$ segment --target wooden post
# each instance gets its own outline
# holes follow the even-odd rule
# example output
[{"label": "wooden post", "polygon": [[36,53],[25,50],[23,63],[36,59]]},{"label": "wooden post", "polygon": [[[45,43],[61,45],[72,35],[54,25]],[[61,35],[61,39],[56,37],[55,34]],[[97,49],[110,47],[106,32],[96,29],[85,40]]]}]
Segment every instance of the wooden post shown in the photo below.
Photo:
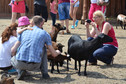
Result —
[{"label": "wooden post", "polygon": [[84,0],[83,3],[83,10],[81,20],[81,24],[84,24],[84,22],[87,17],[87,10],[88,12],[87,7],[87,0]]}]

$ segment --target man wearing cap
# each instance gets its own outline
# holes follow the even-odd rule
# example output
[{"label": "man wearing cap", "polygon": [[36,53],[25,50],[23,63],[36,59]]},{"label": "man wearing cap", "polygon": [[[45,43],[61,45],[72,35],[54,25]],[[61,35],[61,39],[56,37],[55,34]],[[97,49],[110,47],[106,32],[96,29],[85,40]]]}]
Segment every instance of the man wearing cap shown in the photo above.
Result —
[{"label": "man wearing cap", "polygon": [[[26,70],[31,70],[40,69],[42,73],[42,77],[45,78],[49,78],[48,71],[47,57],[45,43],[52,54],[52,56],[56,57],[56,56],[60,54],[61,52],[58,50],[55,51],[53,47],[52,46],[51,38],[49,34],[44,30],[43,31],[42,27],[44,23],[43,18],[40,16],[34,16],[33,19],[34,26],[31,28],[33,28],[32,32],[31,30],[27,30],[23,32],[18,36],[18,40],[14,46],[13,45],[12,52],[12,56],[13,56],[11,60],[12,60],[12,65],[18,69],[18,80],[22,80],[25,74]],[[14,54],[16,51],[17,50],[16,56],[14,56]],[[17,49],[18,47],[18,51]]]},{"label": "man wearing cap", "polygon": [[45,20],[45,22],[47,22],[48,16],[48,12],[46,2],[47,4],[48,0],[34,0],[34,15],[42,15],[42,16]]}]

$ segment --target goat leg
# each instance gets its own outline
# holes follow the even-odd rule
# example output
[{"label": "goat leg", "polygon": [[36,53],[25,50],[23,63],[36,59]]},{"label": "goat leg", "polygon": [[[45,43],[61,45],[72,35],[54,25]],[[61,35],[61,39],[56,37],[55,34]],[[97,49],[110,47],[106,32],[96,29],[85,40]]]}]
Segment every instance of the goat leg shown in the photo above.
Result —
[{"label": "goat leg", "polygon": [[57,66],[57,72],[60,73],[58,65],[58,62],[56,62]]},{"label": "goat leg", "polygon": [[52,68],[51,69],[51,73],[53,73],[54,69],[54,60],[51,60]]},{"label": "goat leg", "polygon": [[116,23],[116,29],[119,29],[117,27],[119,22],[118,20]]},{"label": "goat leg", "polygon": [[87,75],[86,71],[87,63],[87,59],[85,62],[84,74],[86,76]]},{"label": "goat leg", "polygon": [[69,64],[68,66],[69,60],[67,58],[67,71],[69,71]]},{"label": "goat leg", "polygon": [[124,23],[124,31],[125,29],[126,23],[125,25]]},{"label": "goat leg", "polygon": [[121,21],[119,22],[122,29],[123,29],[123,22]]},{"label": "goat leg", "polygon": [[79,70],[77,68],[77,60],[75,60],[75,70]]},{"label": "goat leg", "polygon": [[79,70],[78,75],[80,76],[81,75],[80,72],[81,67],[81,63],[82,62],[78,61],[79,65]]}]

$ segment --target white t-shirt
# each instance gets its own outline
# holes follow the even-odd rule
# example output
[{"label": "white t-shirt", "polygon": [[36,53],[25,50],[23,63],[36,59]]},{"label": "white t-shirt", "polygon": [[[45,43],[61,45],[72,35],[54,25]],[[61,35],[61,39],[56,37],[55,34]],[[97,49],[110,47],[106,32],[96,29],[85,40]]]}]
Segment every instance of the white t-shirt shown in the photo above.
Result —
[{"label": "white t-shirt", "polygon": [[17,40],[18,39],[14,36],[10,36],[10,39],[2,44],[2,36],[0,39],[0,67],[4,67],[2,68],[6,67],[11,66],[10,60],[11,58],[11,49]]},{"label": "white t-shirt", "polygon": [[97,3],[97,0],[91,0],[91,3]]}]

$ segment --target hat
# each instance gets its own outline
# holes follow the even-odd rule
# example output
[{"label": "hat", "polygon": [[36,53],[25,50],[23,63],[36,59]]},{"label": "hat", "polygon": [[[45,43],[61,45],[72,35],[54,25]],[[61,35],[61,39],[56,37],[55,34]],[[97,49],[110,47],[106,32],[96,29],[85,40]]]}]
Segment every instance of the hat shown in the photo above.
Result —
[{"label": "hat", "polygon": [[30,24],[29,19],[27,16],[23,16],[19,18],[18,20],[18,24],[19,28],[21,26],[29,25]]}]

